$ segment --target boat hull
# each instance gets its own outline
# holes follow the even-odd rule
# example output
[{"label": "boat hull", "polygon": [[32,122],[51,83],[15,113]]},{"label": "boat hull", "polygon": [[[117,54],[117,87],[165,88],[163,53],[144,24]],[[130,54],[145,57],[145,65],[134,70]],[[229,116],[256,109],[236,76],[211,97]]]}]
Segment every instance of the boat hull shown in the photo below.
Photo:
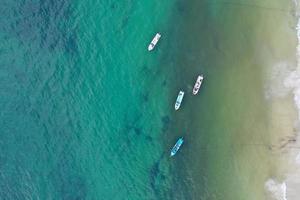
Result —
[{"label": "boat hull", "polygon": [[148,47],[148,51],[152,51],[155,47],[159,40],[161,36],[160,33],[157,33],[152,40]]},{"label": "boat hull", "polygon": [[170,156],[172,157],[172,156],[176,155],[176,154],[182,145],[184,141],[182,137],[180,138],[179,138],[174,146],[171,150]]},{"label": "boat hull", "polygon": [[200,75],[198,76],[193,89],[193,95],[196,95],[198,92],[202,84],[204,78],[203,75]]},{"label": "boat hull", "polygon": [[178,110],[180,107],[184,96],[184,92],[182,91],[180,91],[177,97],[175,104],[175,110]]}]

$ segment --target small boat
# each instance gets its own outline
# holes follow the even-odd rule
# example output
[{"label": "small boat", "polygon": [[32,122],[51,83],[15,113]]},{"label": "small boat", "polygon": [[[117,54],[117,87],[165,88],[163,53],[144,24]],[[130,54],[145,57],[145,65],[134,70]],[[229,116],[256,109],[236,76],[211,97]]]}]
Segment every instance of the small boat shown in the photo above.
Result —
[{"label": "small boat", "polygon": [[179,138],[174,146],[171,150],[170,157],[171,155],[171,157],[175,155],[183,143],[184,141],[182,137],[180,138]]},{"label": "small boat", "polygon": [[201,86],[202,82],[204,78],[203,79],[203,75],[200,75],[198,76],[193,89],[193,93],[195,96],[198,92]]},{"label": "small boat", "polygon": [[157,33],[152,40],[148,47],[148,51],[149,51],[153,50],[156,45],[158,42],[161,36],[160,33]]},{"label": "small boat", "polygon": [[180,91],[177,97],[175,105],[175,110],[178,110],[180,107],[182,100],[184,96],[184,92],[182,91]]}]

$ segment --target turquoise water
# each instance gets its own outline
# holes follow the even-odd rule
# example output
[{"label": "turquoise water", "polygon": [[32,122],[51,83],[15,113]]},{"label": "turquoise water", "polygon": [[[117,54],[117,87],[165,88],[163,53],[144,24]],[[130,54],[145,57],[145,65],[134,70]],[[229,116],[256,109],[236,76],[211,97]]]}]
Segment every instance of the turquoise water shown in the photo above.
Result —
[{"label": "turquoise water", "polygon": [[147,53],[147,45],[157,31],[165,31],[168,27],[167,22],[173,2],[145,2],[89,1],[77,2],[63,1],[51,2],[25,1],[21,3],[6,2],[1,9],[6,19],[1,21],[1,68],[1,183],[0,196],[5,199],[141,199],[165,199],[169,197],[170,183],[172,179],[170,172],[169,147],[164,146],[162,135],[168,130],[171,119],[166,85],[167,77],[159,71],[162,66],[158,65],[161,52],[160,48],[152,53]]},{"label": "turquoise water", "polygon": [[[260,6],[249,6],[249,1],[234,2],[212,1],[123,1],[34,1],[26,0],[21,2],[6,1],[1,5],[0,36],[0,132],[0,196],[4,199],[209,199],[248,199],[246,186],[241,186],[242,192],[231,189],[243,184],[242,180],[235,183],[229,176],[240,174],[238,170],[231,174],[237,167],[231,157],[238,156],[232,151],[239,151],[238,147],[228,148],[236,140],[248,140],[252,127],[241,119],[257,116],[257,126],[264,130],[264,103],[262,99],[261,67],[258,63],[253,67],[250,63],[256,47],[249,44],[246,49],[242,44],[254,43],[250,29],[240,34],[240,29],[253,28],[256,20],[268,8],[267,3]],[[193,98],[190,94],[194,81],[199,73],[205,73],[204,85],[199,95]],[[169,158],[169,152],[179,136],[185,136],[185,143],[175,158]],[[147,46],[157,31],[163,34],[161,40],[154,52],[147,52]],[[175,113],[174,105],[179,89],[187,91],[181,109]],[[249,17],[238,21],[237,15],[242,13]],[[232,139],[241,131],[245,131],[247,135]],[[252,88],[245,90],[254,78],[256,82]],[[227,83],[233,72],[237,76]],[[241,60],[235,60],[237,54]],[[235,124],[241,124],[238,129]],[[209,150],[211,146],[218,147]]]}]

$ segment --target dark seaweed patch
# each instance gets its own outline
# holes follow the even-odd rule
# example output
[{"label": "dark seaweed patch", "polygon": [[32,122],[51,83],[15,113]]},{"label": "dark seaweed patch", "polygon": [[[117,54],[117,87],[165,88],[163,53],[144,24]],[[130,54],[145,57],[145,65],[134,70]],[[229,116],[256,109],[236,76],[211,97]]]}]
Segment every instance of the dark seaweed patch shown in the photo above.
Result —
[{"label": "dark seaweed patch", "polygon": [[122,19],[121,28],[122,29],[124,29],[127,25],[129,20],[129,16],[126,16],[126,17]]},{"label": "dark seaweed patch", "polygon": [[132,120],[132,116],[130,120],[127,113],[125,117],[125,122],[128,122],[125,125],[125,130],[127,134],[130,134],[134,133],[136,135],[142,135],[143,132],[141,127],[139,126],[139,122],[141,118],[141,115],[136,115]]},{"label": "dark seaweed patch", "polygon": [[152,166],[150,170],[150,183],[151,187],[155,192],[156,190],[156,185],[155,183],[158,176],[160,172],[159,167],[159,161],[155,162]]},{"label": "dark seaweed patch", "polygon": [[161,180],[166,180],[166,176],[163,174],[160,175]]},{"label": "dark seaweed patch", "polygon": [[117,2],[113,2],[110,6],[110,10],[111,9],[113,10],[117,8],[116,3]]},{"label": "dark seaweed patch", "polygon": [[159,160],[155,162],[152,166],[150,170],[149,177],[150,175],[150,185],[155,194],[158,199],[166,199],[161,197],[167,195],[165,194],[164,193],[165,189],[160,187],[161,183],[161,181],[165,181],[167,177],[166,177],[160,169],[161,159],[163,158],[163,154],[162,154],[159,159]]},{"label": "dark seaweed patch", "polygon": [[133,130],[136,135],[141,135],[142,134],[142,130],[141,129],[137,127],[133,127]]},{"label": "dark seaweed patch", "polygon": [[161,119],[163,125],[162,126],[162,131],[164,132],[168,130],[170,122],[171,121],[169,116],[163,116]]},{"label": "dark seaweed patch", "polygon": [[53,185],[57,193],[57,197],[61,199],[85,199],[87,194],[87,188],[86,181],[81,175],[80,169],[75,167],[77,166],[76,165],[72,155],[71,154],[67,152],[63,152],[60,157],[60,161],[57,165],[49,175],[48,179],[50,180]]},{"label": "dark seaweed patch", "polygon": [[[62,40],[70,33],[75,34],[76,31],[69,28],[70,26],[63,23],[72,19],[71,2],[67,1],[59,1],[45,0],[38,4],[34,3],[30,1],[25,1],[16,13],[21,16],[15,17],[15,26],[7,29],[8,33],[17,37],[20,41],[24,42],[35,43],[45,49],[53,50],[53,49],[67,46],[70,43],[66,40]],[[73,38],[75,43],[76,39],[77,38]]]},{"label": "dark seaweed patch", "polygon": [[165,124],[169,124],[170,120],[169,116],[165,116],[163,117],[162,118],[162,122]]},{"label": "dark seaweed patch", "polygon": [[142,99],[144,102],[148,102],[149,100],[149,95],[148,94],[144,94],[142,95]]},{"label": "dark seaweed patch", "polygon": [[153,140],[154,139],[150,136],[148,134],[145,138],[147,141],[152,142]]},{"label": "dark seaweed patch", "polygon": [[85,183],[83,179],[79,177],[73,176],[75,177],[71,177],[71,178],[68,182],[68,183],[63,185],[62,195],[63,199],[83,199],[87,196],[86,195],[87,192]]},{"label": "dark seaweed patch", "polygon": [[133,134],[140,136],[138,135],[142,135],[142,131],[143,132],[141,128],[139,127],[128,124],[128,125],[125,126],[125,129],[126,133],[130,134],[131,133],[135,133]]},{"label": "dark seaweed patch", "polygon": [[148,74],[151,72],[150,69],[149,69],[147,64],[144,64],[141,68],[141,73]]},{"label": "dark seaweed patch", "polygon": [[177,9],[179,13],[182,13],[186,12],[185,4],[187,4],[182,1],[180,2],[179,0],[177,4]]},{"label": "dark seaweed patch", "polygon": [[67,52],[71,54],[73,53],[77,53],[78,51],[78,49],[76,39],[74,35],[73,36],[69,36],[66,40],[64,46],[65,44],[65,48],[66,52]]}]

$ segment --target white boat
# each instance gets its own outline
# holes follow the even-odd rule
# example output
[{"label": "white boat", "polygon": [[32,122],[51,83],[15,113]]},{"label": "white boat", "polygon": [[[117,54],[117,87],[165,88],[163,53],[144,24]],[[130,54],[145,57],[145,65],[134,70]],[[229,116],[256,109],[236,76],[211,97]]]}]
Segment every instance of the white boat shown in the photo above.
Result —
[{"label": "white boat", "polygon": [[153,50],[156,45],[158,42],[161,36],[159,33],[157,33],[152,40],[148,47],[148,51],[149,51]]},{"label": "white boat", "polygon": [[175,110],[178,110],[180,107],[182,100],[184,96],[184,92],[182,91],[180,91],[177,97],[175,105]]},{"label": "white boat", "polygon": [[195,96],[198,92],[201,86],[202,82],[204,78],[203,75],[200,75],[198,76],[193,89],[193,93]]}]

